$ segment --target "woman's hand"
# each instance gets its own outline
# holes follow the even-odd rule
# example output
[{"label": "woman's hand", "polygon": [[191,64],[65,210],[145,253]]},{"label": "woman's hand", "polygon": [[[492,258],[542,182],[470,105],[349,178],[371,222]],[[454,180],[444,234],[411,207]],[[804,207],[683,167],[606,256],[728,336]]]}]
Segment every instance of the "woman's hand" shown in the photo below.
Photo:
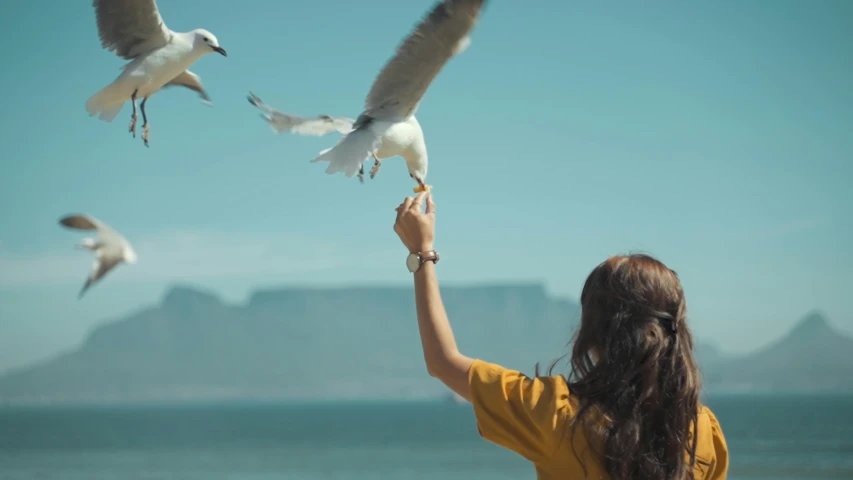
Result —
[{"label": "woman's hand", "polygon": [[[433,250],[435,231],[435,206],[429,192],[423,192],[414,197],[408,197],[396,208],[397,214],[394,229],[410,253],[424,252]],[[424,199],[426,199],[426,211],[422,214],[421,209]]]}]

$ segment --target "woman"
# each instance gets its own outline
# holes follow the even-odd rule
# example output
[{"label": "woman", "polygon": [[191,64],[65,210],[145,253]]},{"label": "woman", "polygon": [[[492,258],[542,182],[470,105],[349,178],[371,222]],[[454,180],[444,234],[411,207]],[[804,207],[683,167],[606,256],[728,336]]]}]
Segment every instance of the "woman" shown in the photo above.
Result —
[{"label": "woman", "polygon": [[[438,255],[434,248],[435,207],[430,196],[423,192],[415,198],[407,197],[398,208],[394,229],[410,253],[406,263],[414,278],[418,321],[427,371],[473,405],[480,436],[517,453],[535,464],[538,479],[569,479],[578,478],[626,480],[726,479],[729,456],[724,436],[714,413],[699,403],[700,378],[692,350],[692,336],[686,324],[686,304],[677,274],[656,260],[645,255],[613,256],[594,269],[587,279],[581,295],[581,323],[571,356],[571,373],[567,379],[559,375],[529,378],[519,372],[460,354],[441,300],[435,271]],[[420,212],[426,198],[426,213]]]}]

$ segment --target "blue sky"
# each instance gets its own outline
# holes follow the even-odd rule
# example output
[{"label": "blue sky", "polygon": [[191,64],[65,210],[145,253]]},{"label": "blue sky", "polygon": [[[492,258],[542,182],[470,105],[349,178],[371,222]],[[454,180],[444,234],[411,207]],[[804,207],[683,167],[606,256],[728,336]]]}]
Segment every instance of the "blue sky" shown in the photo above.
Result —
[{"label": "blue sky", "polygon": [[[445,284],[539,279],[555,294],[576,297],[587,273],[609,254],[638,250],[653,253],[680,273],[686,288],[692,325],[698,336],[737,353],[773,341],[813,307],[827,312],[836,326],[853,333],[853,207],[851,153],[853,149],[853,3],[842,0],[815,2],[624,2],[617,8],[601,3],[551,0],[539,2],[492,2],[473,35],[470,49],[449,63],[429,89],[417,115],[425,131],[430,157],[429,178],[437,203],[441,278]],[[111,124],[86,116],[84,100],[117,77],[122,60],[100,48],[90,3],[34,0],[0,5],[0,41],[8,67],[0,70],[3,98],[0,137],[0,371],[75,347],[94,325],[158,301],[170,284],[191,282],[214,290],[230,301],[241,301],[252,288],[300,284],[409,284],[404,251],[392,230],[394,208],[413,188],[401,158],[387,160],[377,178],[362,185],[341,175],[329,176],[309,160],[338,140],[336,135],[320,138],[273,134],[244,98],[250,89],[271,106],[298,114],[357,115],[374,76],[433,1],[307,2],[248,0],[240,3],[192,0],[159,2],[167,26],[180,32],[203,26],[214,33],[230,56],[204,56],[191,69],[201,76],[215,106],[204,106],[193,92],[173,88],[150,99],[151,149],[128,134],[129,104]],[[69,212],[90,212],[123,232],[136,246],[140,263],[118,268],[79,301],[75,297],[90,268],[91,256],[72,247],[82,236],[59,227],[56,219]]]}]

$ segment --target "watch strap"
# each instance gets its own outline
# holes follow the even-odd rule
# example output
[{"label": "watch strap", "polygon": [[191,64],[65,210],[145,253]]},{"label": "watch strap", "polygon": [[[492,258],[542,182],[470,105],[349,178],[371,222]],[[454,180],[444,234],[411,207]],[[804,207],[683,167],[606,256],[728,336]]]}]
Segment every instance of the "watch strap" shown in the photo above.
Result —
[{"label": "watch strap", "polygon": [[431,250],[423,252],[418,252],[417,254],[421,265],[422,264],[428,261],[432,261],[435,264],[437,264],[440,258],[438,252],[434,250]]}]

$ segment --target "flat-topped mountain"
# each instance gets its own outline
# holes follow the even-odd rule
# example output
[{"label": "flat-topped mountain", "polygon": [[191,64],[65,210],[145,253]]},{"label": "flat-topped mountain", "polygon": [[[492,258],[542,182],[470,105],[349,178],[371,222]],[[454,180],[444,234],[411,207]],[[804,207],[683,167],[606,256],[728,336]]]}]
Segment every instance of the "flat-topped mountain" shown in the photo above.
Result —
[{"label": "flat-topped mountain", "polygon": [[[96,328],[76,351],[64,354],[42,364],[14,371],[0,378],[0,401],[133,401],[230,398],[367,397],[439,396],[445,393],[444,386],[426,375],[417,328],[412,288],[294,288],[258,291],[243,305],[227,305],[214,294],[181,285],[168,290],[161,303]],[[568,300],[549,297],[541,284],[442,287],[443,301],[453,321],[458,344],[468,353],[530,372],[536,362],[547,363],[564,352],[577,321],[579,306]]]},{"label": "flat-topped mountain", "polygon": [[[445,397],[446,388],[426,374],[418,335],[413,293],[410,288],[294,288],[265,290],[254,293],[244,305],[224,304],[215,294],[194,287],[180,286],[169,289],[160,303],[95,328],[79,348],[38,365],[16,370],[0,377],[0,402],[131,402],[234,399]],[[443,287],[442,293],[460,347],[465,353],[532,374],[536,361],[545,367],[565,352],[578,320],[579,306],[570,300],[551,297],[540,284],[507,284],[464,287]],[[711,344],[698,342],[696,351],[709,392],[737,389],[758,390],[853,390],[853,340],[833,330],[824,316],[813,312],[779,341],[756,353],[742,357],[728,357]]]}]

